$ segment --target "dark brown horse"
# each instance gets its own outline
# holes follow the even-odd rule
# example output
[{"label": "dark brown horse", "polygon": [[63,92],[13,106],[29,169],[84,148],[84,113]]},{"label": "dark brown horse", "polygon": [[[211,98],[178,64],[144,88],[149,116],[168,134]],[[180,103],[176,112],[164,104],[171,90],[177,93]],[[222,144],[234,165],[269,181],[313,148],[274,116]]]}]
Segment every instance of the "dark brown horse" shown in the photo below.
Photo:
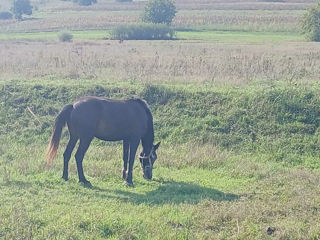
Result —
[{"label": "dark brown horse", "polygon": [[[146,102],[140,99],[132,99],[124,101],[118,101],[95,97],[86,97],[78,100],[72,104],[65,106],[56,118],[53,131],[47,152],[48,159],[48,163],[51,163],[55,156],[59,145],[62,129],[67,122],[70,138],[64,153],[64,162],[63,179],[68,180],[68,163],[72,152],[78,140],[80,139],[79,146],[75,155],[78,173],[79,181],[86,185],[91,186],[90,182],[85,178],[82,165],[83,158],[90,144],[94,137],[107,141],[116,141],[123,140],[123,164],[122,177],[125,179],[128,186],[133,186],[132,177],[133,166],[137,148],[141,139],[143,149],[139,156],[143,172],[144,178],[151,179],[153,165],[157,157],[156,151],[160,144],[153,145],[154,139],[153,118],[150,110]],[[129,169],[127,166],[129,160]]]}]

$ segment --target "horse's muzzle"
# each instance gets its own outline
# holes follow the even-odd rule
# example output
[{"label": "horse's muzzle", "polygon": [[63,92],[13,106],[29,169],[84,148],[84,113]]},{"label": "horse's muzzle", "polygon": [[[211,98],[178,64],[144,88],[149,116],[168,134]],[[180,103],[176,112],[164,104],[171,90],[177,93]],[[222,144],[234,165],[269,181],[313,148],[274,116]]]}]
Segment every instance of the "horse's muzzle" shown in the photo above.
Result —
[{"label": "horse's muzzle", "polygon": [[148,180],[151,180],[152,178],[152,168],[150,167],[145,167],[143,170],[143,177]]},{"label": "horse's muzzle", "polygon": [[151,180],[152,179],[152,175],[147,175],[143,174],[143,177],[148,180]]}]

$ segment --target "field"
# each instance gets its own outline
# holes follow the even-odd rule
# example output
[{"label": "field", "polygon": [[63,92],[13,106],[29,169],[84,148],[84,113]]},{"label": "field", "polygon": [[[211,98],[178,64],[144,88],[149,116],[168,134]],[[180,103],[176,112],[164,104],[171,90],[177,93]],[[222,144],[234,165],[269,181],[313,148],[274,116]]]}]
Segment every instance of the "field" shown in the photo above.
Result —
[{"label": "field", "polygon": [[[109,0],[98,0],[98,4],[87,7],[81,7],[70,2],[54,0],[33,0],[33,14],[22,21],[0,19],[0,239],[208,239],[320,239],[320,93],[320,43],[309,42],[301,35],[299,24],[305,11],[314,1],[285,0],[281,1],[242,1],[176,0],[178,12],[173,24],[176,31],[175,41],[120,41],[110,39],[110,30],[117,24],[138,22],[145,2],[121,3]],[[44,155],[56,116],[63,106],[86,94],[118,99],[141,97],[149,103],[154,118],[155,142],[161,141],[152,181],[143,180],[141,169],[136,158],[133,176],[134,188],[125,187],[121,178],[122,158],[122,144],[118,142],[105,142],[94,140],[84,158],[84,171],[94,187],[88,188],[78,183],[76,166],[73,155],[70,162],[70,180],[62,180],[63,154],[69,135],[64,130],[56,159],[47,167]],[[58,33],[66,30],[73,34],[73,42],[59,42]],[[10,9],[10,1],[1,1],[0,11]]]}]

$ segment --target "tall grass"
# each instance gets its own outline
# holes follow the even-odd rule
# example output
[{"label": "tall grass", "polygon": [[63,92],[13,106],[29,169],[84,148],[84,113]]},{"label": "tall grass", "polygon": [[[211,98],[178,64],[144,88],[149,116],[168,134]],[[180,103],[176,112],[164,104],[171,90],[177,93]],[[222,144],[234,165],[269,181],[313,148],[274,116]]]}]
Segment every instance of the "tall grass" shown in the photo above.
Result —
[{"label": "tall grass", "polygon": [[174,26],[177,28],[204,29],[225,30],[251,31],[280,32],[300,32],[299,25],[301,20],[303,11],[283,11],[279,10],[268,12],[257,10],[250,11],[248,10],[234,10],[226,9],[228,10],[196,11],[179,11],[174,20]]},{"label": "tall grass", "polygon": [[294,82],[314,82],[318,80],[319,72],[319,59],[320,49],[318,45],[310,43],[296,43],[251,45],[220,44],[200,42],[176,41],[168,43],[158,42],[150,43],[142,41],[138,42],[132,41],[121,44],[115,41],[105,42],[75,42],[70,44],[37,42],[8,42],[0,45],[1,58],[0,59],[0,78],[5,79],[19,78],[30,79],[37,77],[54,77],[74,79],[82,78],[93,79],[106,79],[114,81],[133,81],[152,83],[166,82],[177,83],[207,83],[223,85],[245,85],[251,82],[263,82],[268,83],[277,81]]}]

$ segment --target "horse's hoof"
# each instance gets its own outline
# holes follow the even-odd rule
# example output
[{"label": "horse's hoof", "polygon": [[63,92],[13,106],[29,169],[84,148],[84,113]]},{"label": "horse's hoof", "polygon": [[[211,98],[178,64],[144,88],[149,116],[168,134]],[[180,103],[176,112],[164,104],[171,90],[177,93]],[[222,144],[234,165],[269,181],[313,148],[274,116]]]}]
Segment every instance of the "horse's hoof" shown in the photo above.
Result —
[{"label": "horse's hoof", "polygon": [[88,181],[82,181],[79,183],[82,183],[84,187],[88,188],[92,188],[92,184]]},{"label": "horse's hoof", "polygon": [[128,187],[130,187],[134,188],[134,184],[131,182],[132,183],[125,181],[123,184]]}]

